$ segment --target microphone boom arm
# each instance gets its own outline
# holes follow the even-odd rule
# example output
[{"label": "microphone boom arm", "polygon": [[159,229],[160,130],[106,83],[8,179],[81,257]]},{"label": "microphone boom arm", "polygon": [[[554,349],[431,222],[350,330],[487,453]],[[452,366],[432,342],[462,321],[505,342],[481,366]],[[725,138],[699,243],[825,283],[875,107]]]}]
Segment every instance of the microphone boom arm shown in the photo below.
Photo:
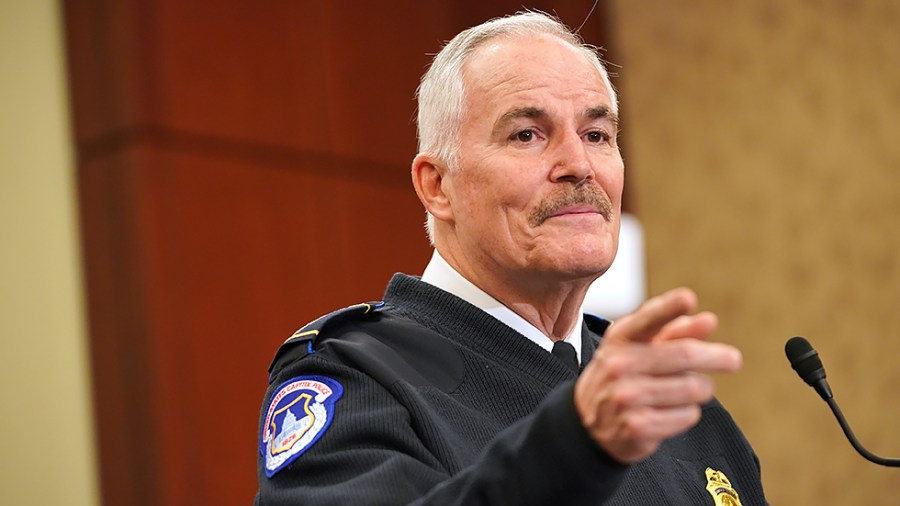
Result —
[{"label": "microphone boom arm", "polygon": [[855,436],[834,398],[833,397],[825,400],[831,409],[839,423],[845,435],[855,450],[866,459],[877,464],[889,467],[900,467],[900,459],[880,457],[872,453],[862,446],[862,445]]}]

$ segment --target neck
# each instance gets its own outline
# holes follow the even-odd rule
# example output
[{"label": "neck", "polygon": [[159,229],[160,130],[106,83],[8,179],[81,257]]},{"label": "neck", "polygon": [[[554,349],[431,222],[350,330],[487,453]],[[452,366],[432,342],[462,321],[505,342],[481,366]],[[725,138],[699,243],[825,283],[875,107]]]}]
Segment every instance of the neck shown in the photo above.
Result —
[{"label": "neck", "polygon": [[539,290],[540,296],[522,297],[520,292],[514,289],[510,294],[503,293],[502,289],[495,293],[487,292],[537,328],[553,341],[563,340],[572,332],[579,316],[587,289],[587,284],[583,287],[568,283],[563,286],[556,285],[545,290]]},{"label": "neck", "polygon": [[462,276],[527,321],[553,341],[565,339],[572,331],[578,319],[586,293],[594,277],[565,278],[557,273],[525,272],[521,270],[510,271],[497,265],[488,266],[481,262],[474,262],[464,255],[457,254],[452,248],[444,249],[439,246],[438,251],[443,259]]}]

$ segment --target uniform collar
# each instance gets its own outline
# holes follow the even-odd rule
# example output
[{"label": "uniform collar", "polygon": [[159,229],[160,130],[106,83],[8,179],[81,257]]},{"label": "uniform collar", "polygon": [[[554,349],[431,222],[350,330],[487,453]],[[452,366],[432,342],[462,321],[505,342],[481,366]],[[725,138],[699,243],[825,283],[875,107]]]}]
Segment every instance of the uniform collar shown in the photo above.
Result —
[{"label": "uniform collar", "polygon": [[[479,308],[510,327],[547,351],[551,351],[554,343],[551,339],[533,325],[475,285],[465,278],[444,260],[436,249],[433,255],[422,275],[421,280],[456,296]],[[572,332],[564,339],[575,348],[580,363],[581,360],[582,342],[583,313],[579,311],[577,320]]]}]

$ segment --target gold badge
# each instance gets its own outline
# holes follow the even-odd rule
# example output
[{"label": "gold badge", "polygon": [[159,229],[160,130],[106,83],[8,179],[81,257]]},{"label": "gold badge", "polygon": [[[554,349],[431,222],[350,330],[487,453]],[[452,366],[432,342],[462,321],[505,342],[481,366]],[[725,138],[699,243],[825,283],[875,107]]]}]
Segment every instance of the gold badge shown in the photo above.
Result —
[{"label": "gold badge", "polygon": [[711,495],[716,506],[742,506],[739,499],[738,493],[733,489],[729,480],[721,471],[714,470],[711,468],[706,468],[707,486],[707,490]]}]

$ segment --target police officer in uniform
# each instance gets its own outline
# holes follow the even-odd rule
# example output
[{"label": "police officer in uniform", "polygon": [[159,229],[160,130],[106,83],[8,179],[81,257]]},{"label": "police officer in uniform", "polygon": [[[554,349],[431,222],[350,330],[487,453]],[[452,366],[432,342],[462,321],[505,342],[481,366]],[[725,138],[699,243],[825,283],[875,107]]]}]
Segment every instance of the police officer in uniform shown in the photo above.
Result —
[{"label": "police officer in uniform", "polygon": [[617,143],[618,104],[606,70],[596,54],[556,19],[540,13],[525,13],[493,20],[458,34],[435,58],[418,89],[420,149],[412,164],[412,182],[426,211],[434,255],[421,277],[398,274],[388,284],[383,301],[356,305],[332,313],[298,330],[276,353],[260,417],[257,504],[418,505],[512,505],[765,504],[757,459],[745,438],[713,394],[712,373],[735,373],[742,365],[738,349],[708,340],[718,324],[713,313],[698,312],[696,295],[683,287],[658,296],[615,324],[581,312],[588,285],[609,268],[617,249],[624,167]]}]

